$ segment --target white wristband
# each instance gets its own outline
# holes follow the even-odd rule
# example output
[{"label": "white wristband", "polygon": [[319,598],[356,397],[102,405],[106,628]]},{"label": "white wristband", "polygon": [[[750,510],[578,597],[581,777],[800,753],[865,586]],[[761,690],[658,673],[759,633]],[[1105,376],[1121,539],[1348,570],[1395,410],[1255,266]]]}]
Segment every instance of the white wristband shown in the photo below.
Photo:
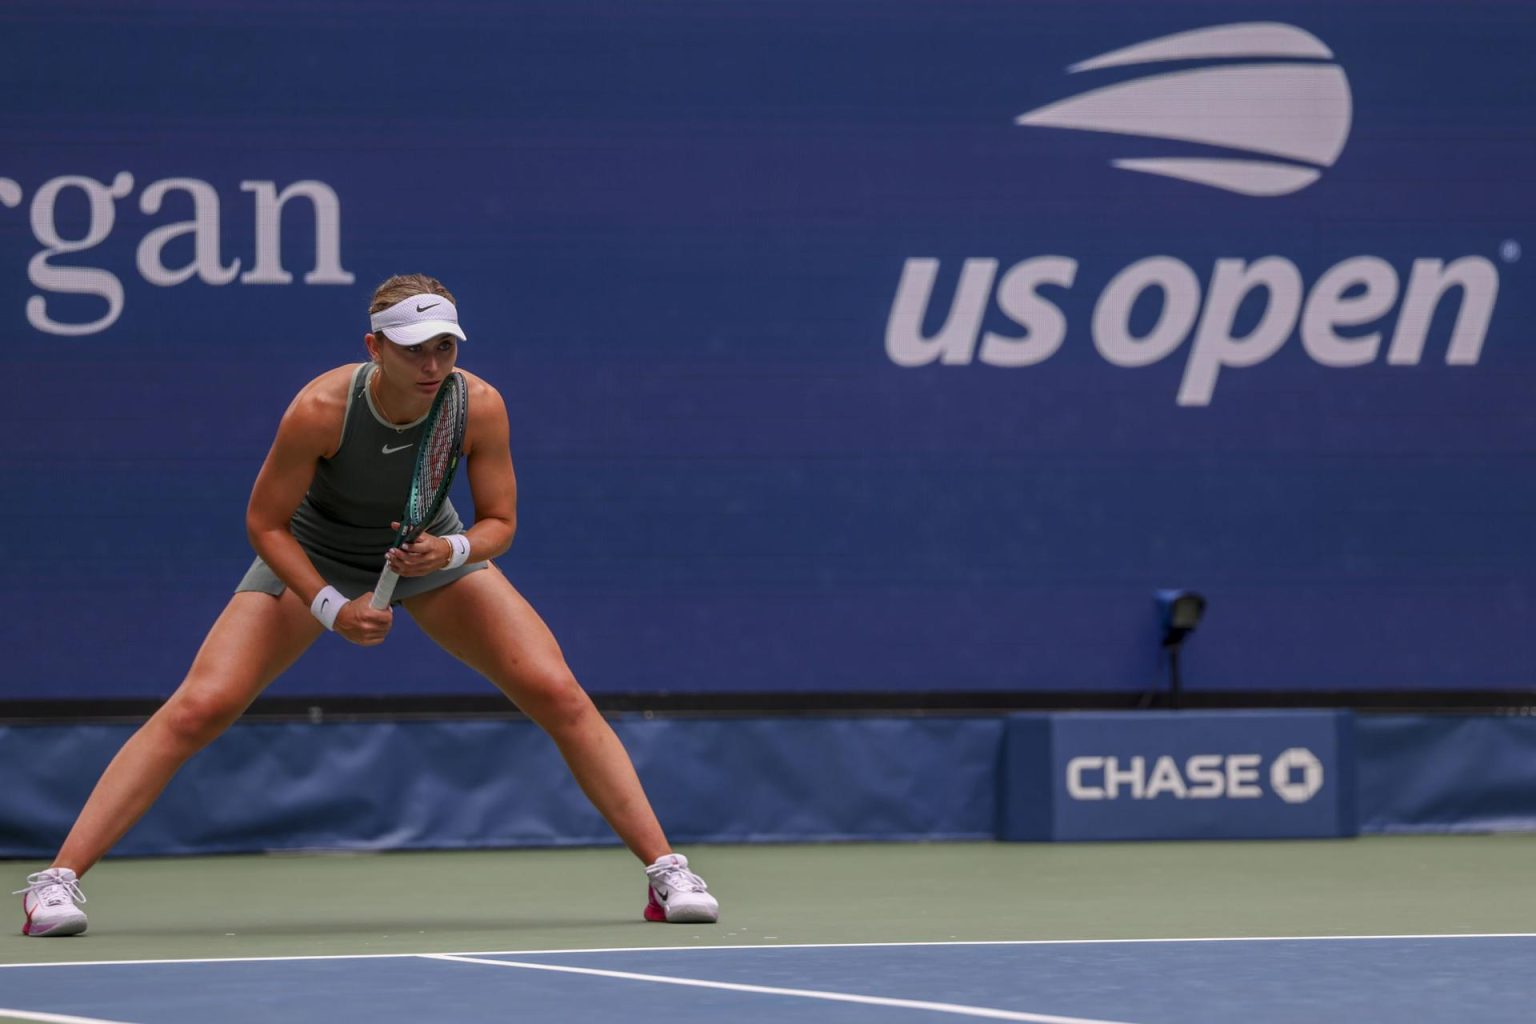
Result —
[{"label": "white wristband", "polygon": [[319,592],[312,602],[310,610],[316,619],[329,631],[334,631],[336,617],[343,606],[348,603],[346,598],[332,586],[328,585]]},{"label": "white wristband", "polygon": [[453,569],[462,566],[468,559],[470,552],[470,542],[465,534],[453,534],[441,538],[448,542],[453,550],[445,569]]}]

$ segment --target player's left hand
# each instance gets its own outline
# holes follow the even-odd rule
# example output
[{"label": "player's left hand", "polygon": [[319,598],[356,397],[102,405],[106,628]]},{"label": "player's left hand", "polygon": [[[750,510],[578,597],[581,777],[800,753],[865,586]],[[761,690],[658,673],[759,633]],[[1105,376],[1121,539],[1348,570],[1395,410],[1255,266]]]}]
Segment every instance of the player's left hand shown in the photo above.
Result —
[{"label": "player's left hand", "polygon": [[[446,567],[453,553],[451,545],[441,538],[424,532],[411,541],[400,547],[392,547],[386,553],[386,561],[390,568],[403,578],[423,576]],[[392,528],[398,530],[399,526],[398,522],[390,524]]]}]

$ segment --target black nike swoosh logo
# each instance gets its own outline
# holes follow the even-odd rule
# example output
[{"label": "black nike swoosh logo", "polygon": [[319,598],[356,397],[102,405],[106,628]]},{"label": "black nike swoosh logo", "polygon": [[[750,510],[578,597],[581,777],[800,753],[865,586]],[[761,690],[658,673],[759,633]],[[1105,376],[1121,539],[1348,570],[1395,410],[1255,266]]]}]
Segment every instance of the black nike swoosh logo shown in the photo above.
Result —
[{"label": "black nike swoosh logo", "polygon": [[434,308],[441,303],[435,303],[424,306],[420,305],[416,307],[416,312],[423,312],[429,309]]}]

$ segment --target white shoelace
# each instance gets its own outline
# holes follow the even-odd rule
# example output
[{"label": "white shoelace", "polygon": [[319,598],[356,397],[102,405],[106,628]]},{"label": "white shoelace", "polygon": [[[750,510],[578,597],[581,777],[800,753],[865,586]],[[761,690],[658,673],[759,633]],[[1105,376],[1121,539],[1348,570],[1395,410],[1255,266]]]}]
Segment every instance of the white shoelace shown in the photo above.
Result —
[{"label": "white shoelace", "polygon": [[652,880],[666,886],[670,891],[679,892],[707,892],[707,886],[703,879],[685,868],[673,866],[668,866],[652,875]]},{"label": "white shoelace", "polygon": [[32,894],[41,906],[56,907],[68,902],[83,903],[88,901],[80,888],[77,879],[71,880],[61,879],[52,869],[27,876],[28,887],[13,892],[11,895]]}]

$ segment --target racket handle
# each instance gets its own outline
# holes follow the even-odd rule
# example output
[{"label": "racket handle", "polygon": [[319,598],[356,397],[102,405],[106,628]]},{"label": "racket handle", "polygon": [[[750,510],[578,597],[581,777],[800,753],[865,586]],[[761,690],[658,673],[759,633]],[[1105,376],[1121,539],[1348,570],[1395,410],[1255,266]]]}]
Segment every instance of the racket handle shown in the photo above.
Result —
[{"label": "racket handle", "polygon": [[386,566],[381,573],[378,583],[375,588],[371,602],[371,606],[378,611],[389,607],[399,576],[395,571]]}]

